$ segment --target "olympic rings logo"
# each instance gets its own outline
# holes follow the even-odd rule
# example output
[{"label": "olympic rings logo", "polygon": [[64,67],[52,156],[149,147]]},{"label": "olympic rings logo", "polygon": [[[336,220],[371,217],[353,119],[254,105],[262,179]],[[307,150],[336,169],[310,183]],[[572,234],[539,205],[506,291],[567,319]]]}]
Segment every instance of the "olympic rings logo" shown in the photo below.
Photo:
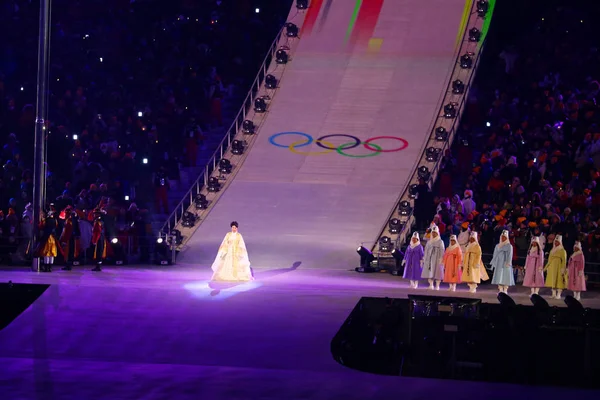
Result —
[{"label": "olympic rings logo", "polygon": [[[408,147],[408,143],[405,139],[394,136],[378,136],[362,141],[358,138],[354,136],[345,134],[334,134],[322,136],[315,140],[311,135],[301,132],[293,132],[282,132],[274,134],[269,137],[269,142],[274,146],[282,148],[286,148],[291,152],[295,154],[307,156],[315,156],[328,154],[334,152],[345,157],[360,158],[372,157],[384,153],[390,153],[402,151]],[[385,149],[373,142],[377,140],[387,140],[399,141],[399,146],[395,148]],[[303,139],[295,141],[288,145],[279,143],[275,140],[283,136],[301,136]],[[352,140],[336,146],[326,139],[338,137]],[[358,147],[361,146],[370,151],[365,154],[349,154],[347,151]],[[324,150],[310,151],[298,150],[304,147],[314,144]]]}]

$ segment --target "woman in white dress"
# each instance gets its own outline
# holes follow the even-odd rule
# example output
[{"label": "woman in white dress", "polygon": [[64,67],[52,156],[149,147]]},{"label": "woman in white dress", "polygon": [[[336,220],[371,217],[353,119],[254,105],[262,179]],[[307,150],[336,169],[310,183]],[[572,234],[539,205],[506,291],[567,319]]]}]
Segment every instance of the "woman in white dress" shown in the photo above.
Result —
[{"label": "woman in white dress", "polygon": [[238,223],[234,221],[230,223],[231,231],[227,233],[219,249],[215,260],[212,266],[213,274],[212,281],[249,281],[253,280],[249,259],[244,240],[242,236],[238,231]]}]

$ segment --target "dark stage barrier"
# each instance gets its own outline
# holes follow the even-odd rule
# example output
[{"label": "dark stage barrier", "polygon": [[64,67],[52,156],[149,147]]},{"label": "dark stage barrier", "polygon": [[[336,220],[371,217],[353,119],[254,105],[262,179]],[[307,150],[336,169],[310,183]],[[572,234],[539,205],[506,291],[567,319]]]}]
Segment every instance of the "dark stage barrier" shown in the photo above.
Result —
[{"label": "dark stage barrier", "polygon": [[350,368],[377,374],[539,385],[554,385],[593,388],[600,388],[600,311],[584,308],[570,297],[568,307],[551,307],[542,300],[531,306],[516,305],[508,295],[500,299],[500,304],[484,304],[478,299],[429,296],[411,296],[407,299],[375,298],[362,298],[355,307],[331,342],[332,355],[337,362]]}]

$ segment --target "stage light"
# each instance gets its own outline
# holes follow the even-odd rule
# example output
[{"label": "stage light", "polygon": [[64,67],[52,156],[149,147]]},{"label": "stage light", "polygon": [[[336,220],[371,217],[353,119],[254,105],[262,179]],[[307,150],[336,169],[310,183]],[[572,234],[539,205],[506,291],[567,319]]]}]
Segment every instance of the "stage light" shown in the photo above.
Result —
[{"label": "stage light", "polygon": [[415,199],[417,197],[418,191],[418,185],[416,184],[411,184],[409,187],[409,196],[411,199]]},{"label": "stage light", "polygon": [[269,74],[265,76],[265,84],[266,88],[271,89],[275,89],[277,88],[278,80],[273,75]]},{"label": "stage light", "polygon": [[125,201],[129,201],[130,199],[131,198],[127,195],[125,195],[124,198]]},{"label": "stage light", "polygon": [[232,165],[230,161],[226,159],[221,159],[219,163],[219,172],[223,174],[230,174],[232,171]]},{"label": "stage light", "polygon": [[392,242],[390,237],[386,236],[384,236],[380,238],[378,242],[379,246],[379,251],[382,252],[390,252],[393,250],[394,246],[393,242]]},{"label": "stage light", "polygon": [[197,218],[195,214],[189,211],[185,211],[183,214],[182,219],[182,226],[185,227],[190,228],[194,226],[196,222]]},{"label": "stage light", "polygon": [[24,87],[20,87],[20,90],[23,91],[24,91]]},{"label": "stage light", "polygon": [[567,306],[570,311],[573,311],[582,312],[585,310],[583,306],[580,301],[579,301],[572,296],[570,295],[569,295],[565,297],[564,302]]},{"label": "stage light", "polygon": [[288,54],[285,50],[281,49],[279,49],[278,51],[277,49],[275,56],[277,65],[278,64],[287,64],[288,60],[289,59]]},{"label": "stage light", "polygon": [[300,10],[304,10],[308,8],[308,0],[296,0],[296,8]]},{"label": "stage light", "polygon": [[489,122],[486,122],[486,127],[491,127],[491,122],[487,121]]},{"label": "stage light", "polygon": [[173,229],[170,233],[171,239],[172,237],[175,241],[175,244],[176,246],[180,246],[181,245],[183,241],[183,237],[180,231],[176,229]]},{"label": "stage light", "polygon": [[426,160],[429,162],[435,162],[438,160],[442,150],[440,148],[430,147],[426,149]]},{"label": "stage light", "polygon": [[391,273],[392,275],[397,276],[402,275],[401,270],[402,262],[404,258],[404,253],[397,248],[394,248],[391,253],[395,261],[395,268]]},{"label": "stage light", "polygon": [[197,194],[194,200],[195,208],[198,210],[202,209],[206,209],[208,205],[208,202],[205,195],[201,194]]},{"label": "stage light", "polygon": [[409,201],[405,200],[404,200],[400,202],[398,207],[401,216],[409,216],[412,211],[412,207]]},{"label": "stage light", "polygon": [[515,302],[510,296],[503,292],[499,292],[497,296],[498,300],[502,306],[510,308],[515,307],[516,307],[516,303]]},{"label": "stage light", "polygon": [[449,119],[457,118],[456,117],[457,112],[456,107],[456,103],[449,103],[444,106],[443,111],[444,109],[444,118]]},{"label": "stage light", "polygon": [[435,137],[436,141],[443,142],[445,142],[448,138],[448,134],[447,130],[443,127],[437,127],[435,131]]},{"label": "stage light", "polygon": [[242,132],[245,134],[254,134],[255,132],[255,127],[254,123],[250,120],[244,120],[242,124]]},{"label": "stage light", "polygon": [[221,188],[221,186],[219,182],[217,177],[210,177],[208,183],[208,191],[211,192],[219,192]]},{"label": "stage light", "polygon": [[476,11],[479,17],[484,18],[486,15],[487,14],[489,5],[487,0],[478,0],[477,2]]},{"label": "stage light", "polygon": [[142,163],[144,164],[148,164],[148,159],[147,158],[143,158]]},{"label": "stage light", "polygon": [[461,68],[465,69],[469,69],[472,68],[473,61],[472,57],[472,53],[466,53],[460,57],[460,64]]},{"label": "stage light", "polygon": [[290,22],[286,23],[286,36],[292,38],[296,38],[298,35],[298,26],[293,23]]},{"label": "stage light", "polygon": [[137,115],[139,116],[137,117],[143,117],[143,112],[141,111],[139,111]]},{"label": "stage light", "polygon": [[425,180],[423,181],[427,181],[430,179],[431,175],[428,167],[424,166],[420,166],[418,170],[418,176],[419,178]]},{"label": "stage light", "polygon": [[390,234],[399,234],[402,229],[403,225],[401,221],[397,218],[393,218],[389,220],[388,225],[389,230],[388,228]]},{"label": "stage light", "polygon": [[366,248],[364,246],[360,246],[357,250],[358,255],[359,253],[360,259],[360,268],[355,269],[359,272],[364,272],[364,270],[369,268],[371,263],[375,258],[371,251],[370,251]]},{"label": "stage light", "polygon": [[239,140],[234,140],[231,145],[231,150],[232,154],[237,155],[241,155],[243,154],[245,149],[245,145],[243,141]]},{"label": "stage light", "polygon": [[156,242],[154,250],[155,258],[155,262],[159,265],[168,265],[171,263],[171,259],[169,250],[169,246],[163,238],[159,237]]},{"label": "stage light", "polygon": [[465,85],[461,80],[457,79],[458,80],[453,81],[452,86],[452,92],[455,94],[463,94],[465,90]]},{"label": "stage light", "polygon": [[122,265],[126,263],[127,259],[124,249],[117,237],[111,239],[111,245],[113,256],[113,261],[115,265]]},{"label": "stage light", "polygon": [[254,104],[254,111],[257,113],[262,113],[266,112],[267,108],[267,105],[265,99],[261,97],[257,98],[256,97]]},{"label": "stage light", "polygon": [[469,30],[469,41],[472,42],[479,42],[481,38],[481,33],[478,29],[474,27]]},{"label": "stage light", "polygon": [[103,62],[103,58],[101,56],[99,59],[100,62]]},{"label": "stage light", "polygon": [[260,13],[260,9],[259,8],[255,8],[255,12],[256,14]]},{"label": "stage light", "polygon": [[547,311],[550,307],[548,302],[542,297],[538,294],[533,294],[530,298],[531,301],[535,309],[539,311]]}]

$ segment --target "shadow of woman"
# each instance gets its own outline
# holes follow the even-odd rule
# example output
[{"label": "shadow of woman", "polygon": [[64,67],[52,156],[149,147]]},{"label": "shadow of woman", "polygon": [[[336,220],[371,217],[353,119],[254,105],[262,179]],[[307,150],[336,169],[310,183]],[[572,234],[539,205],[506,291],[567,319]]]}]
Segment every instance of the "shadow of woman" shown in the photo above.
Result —
[{"label": "shadow of woman", "polygon": [[270,270],[258,273],[259,274],[255,275],[255,278],[260,278],[260,280],[269,279],[282,274],[294,271],[299,268],[302,263],[301,261],[297,261],[293,263],[291,267],[286,268],[282,268]]}]

